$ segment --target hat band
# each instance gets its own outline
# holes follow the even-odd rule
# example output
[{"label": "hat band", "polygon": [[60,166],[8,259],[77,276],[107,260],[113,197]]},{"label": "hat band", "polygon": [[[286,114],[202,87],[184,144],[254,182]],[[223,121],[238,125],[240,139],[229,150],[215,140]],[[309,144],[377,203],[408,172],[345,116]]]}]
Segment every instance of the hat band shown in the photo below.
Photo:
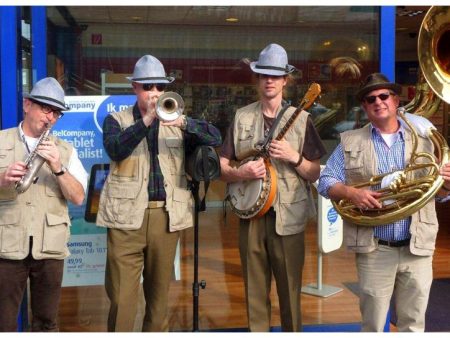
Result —
[{"label": "hat band", "polygon": [[141,78],[132,78],[132,81],[136,81],[149,80],[167,80],[167,78],[165,77],[145,77]]},{"label": "hat band", "polygon": [[31,95],[32,96],[31,98],[48,100],[49,101],[54,102],[64,107],[65,107],[65,104],[62,102],[58,100],[48,97],[45,96]]},{"label": "hat band", "polygon": [[285,68],[272,66],[265,66],[255,65],[255,68],[262,69],[269,69],[274,70],[287,71],[289,70],[287,65]]}]

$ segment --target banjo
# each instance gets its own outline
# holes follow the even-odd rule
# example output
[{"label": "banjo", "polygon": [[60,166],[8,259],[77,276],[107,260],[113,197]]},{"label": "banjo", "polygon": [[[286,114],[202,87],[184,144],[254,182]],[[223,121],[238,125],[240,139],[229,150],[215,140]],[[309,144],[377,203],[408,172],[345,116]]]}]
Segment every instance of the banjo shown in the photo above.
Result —
[{"label": "banjo", "polygon": [[[271,207],[276,195],[277,189],[277,177],[275,168],[270,164],[269,147],[272,139],[269,133],[269,137],[263,141],[262,145],[258,144],[254,146],[256,154],[241,161],[240,165],[257,159],[263,157],[266,170],[266,177],[257,179],[232,182],[227,185],[227,199],[233,212],[240,218],[245,219],[258,218],[263,216]],[[319,84],[313,82],[305,94],[298,107],[275,138],[277,140],[281,140],[303,110],[309,108],[314,102],[321,92],[321,88]]]}]

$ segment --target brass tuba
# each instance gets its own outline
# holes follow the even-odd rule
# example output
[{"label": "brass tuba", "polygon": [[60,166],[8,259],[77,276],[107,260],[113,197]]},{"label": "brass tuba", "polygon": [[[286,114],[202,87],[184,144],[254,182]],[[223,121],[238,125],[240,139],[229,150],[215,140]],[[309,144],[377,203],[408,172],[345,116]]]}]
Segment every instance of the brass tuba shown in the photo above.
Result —
[{"label": "brass tuba", "polygon": [[[423,20],[418,39],[419,62],[423,75],[424,81],[420,81],[416,88],[416,97],[404,107],[399,109],[399,115],[401,119],[411,131],[413,144],[410,163],[403,170],[374,176],[369,181],[353,186],[359,188],[374,188],[383,194],[379,200],[383,204],[382,208],[364,210],[360,209],[347,200],[333,201],[334,207],[344,220],[363,226],[375,226],[391,223],[410,216],[428,203],[440,189],[444,182],[439,173],[440,168],[449,161],[449,150],[447,142],[443,136],[426,120],[415,116],[430,117],[439,107],[441,99],[450,104],[450,6],[436,6],[430,8]],[[430,154],[417,152],[418,132],[433,143],[435,151],[435,156]],[[384,179],[388,182],[385,187],[381,188]]]}]

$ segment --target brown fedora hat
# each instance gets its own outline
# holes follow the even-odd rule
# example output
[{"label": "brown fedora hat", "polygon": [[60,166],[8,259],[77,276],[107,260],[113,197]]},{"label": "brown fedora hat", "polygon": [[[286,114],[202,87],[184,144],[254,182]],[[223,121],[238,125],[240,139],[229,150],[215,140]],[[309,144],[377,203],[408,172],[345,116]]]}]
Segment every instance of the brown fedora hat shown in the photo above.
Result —
[{"label": "brown fedora hat", "polygon": [[398,96],[401,92],[401,86],[395,83],[390,82],[386,77],[386,76],[381,73],[374,73],[367,76],[367,77],[356,94],[357,100],[362,101],[366,94],[374,90],[381,89],[385,88],[394,91]]}]

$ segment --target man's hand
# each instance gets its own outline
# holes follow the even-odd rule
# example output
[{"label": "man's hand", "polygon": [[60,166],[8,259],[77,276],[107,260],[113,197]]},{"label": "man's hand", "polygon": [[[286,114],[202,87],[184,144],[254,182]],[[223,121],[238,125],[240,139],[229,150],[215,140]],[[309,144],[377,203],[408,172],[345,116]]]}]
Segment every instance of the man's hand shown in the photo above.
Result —
[{"label": "man's hand", "polygon": [[186,126],[187,123],[186,118],[183,114],[176,119],[172,121],[161,122],[160,124],[164,126],[174,126],[179,128],[183,130],[185,130]]},{"label": "man's hand", "polygon": [[440,170],[440,174],[444,180],[444,185],[443,187],[447,192],[450,191],[450,163],[445,163]]},{"label": "man's hand", "polygon": [[266,169],[263,158],[261,158],[255,161],[251,161],[247,162],[239,167],[238,170],[238,175],[243,179],[249,179],[264,178],[266,174]]},{"label": "man's hand", "polygon": [[153,121],[156,117],[156,103],[158,99],[159,95],[158,95],[152,94],[154,95],[149,95],[147,103],[147,107],[146,111],[143,115],[143,121],[144,123],[147,127],[151,125]]},{"label": "man's hand", "polygon": [[276,159],[286,162],[294,164],[299,160],[299,156],[301,156],[298,151],[294,150],[291,146],[286,140],[283,139],[279,141],[274,139],[270,144],[269,151],[270,157]]},{"label": "man's hand", "polygon": [[58,172],[61,170],[62,164],[60,160],[60,153],[54,142],[55,141],[47,140],[41,143],[37,149],[38,154],[44,158],[47,162],[52,172]]},{"label": "man's hand", "polygon": [[16,182],[20,181],[20,180],[26,173],[28,169],[27,168],[24,162],[20,161],[9,165],[6,170],[2,175],[0,173],[0,187],[7,187]]},{"label": "man's hand", "polygon": [[381,193],[366,189],[360,189],[352,187],[347,187],[347,199],[351,201],[355,206],[363,210],[371,209],[376,208],[382,208],[382,204],[376,199],[382,195]]}]

